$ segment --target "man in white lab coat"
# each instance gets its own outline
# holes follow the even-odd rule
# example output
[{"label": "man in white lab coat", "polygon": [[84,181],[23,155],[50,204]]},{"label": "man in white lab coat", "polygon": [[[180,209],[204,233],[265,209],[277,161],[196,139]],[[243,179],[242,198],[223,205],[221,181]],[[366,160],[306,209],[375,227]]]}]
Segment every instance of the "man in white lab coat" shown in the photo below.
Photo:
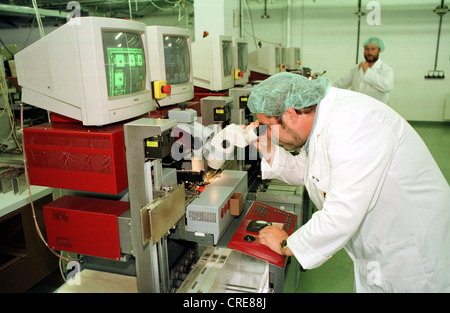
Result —
[{"label": "man in white lab coat", "polygon": [[364,49],[364,55],[365,61],[353,66],[346,74],[334,82],[332,86],[339,88],[350,88],[351,90],[366,94],[387,104],[389,101],[389,95],[394,86],[394,76],[393,69],[388,65],[379,59],[379,54],[386,49],[382,40],[376,37],[370,37],[364,41],[363,45]]},{"label": "man in white lab coat", "polygon": [[[271,140],[260,137],[256,145],[263,157],[261,168],[263,179],[280,179],[289,184],[305,186],[318,211],[314,213],[309,221],[290,236],[276,226],[269,226],[260,231],[259,241],[279,254],[294,255],[305,270],[315,268],[326,262],[335,253],[344,247],[354,262],[356,292],[450,292],[450,187],[421,138],[403,118],[382,102],[357,92],[330,87],[331,83],[326,77],[310,81],[302,76],[290,73],[281,73],[272,76],[253,88],[247,106],[258,118],[256,125],[262,124],[270,126],[266,134]],[[299,149],[300,153],[296,156],[287,151]]]}]

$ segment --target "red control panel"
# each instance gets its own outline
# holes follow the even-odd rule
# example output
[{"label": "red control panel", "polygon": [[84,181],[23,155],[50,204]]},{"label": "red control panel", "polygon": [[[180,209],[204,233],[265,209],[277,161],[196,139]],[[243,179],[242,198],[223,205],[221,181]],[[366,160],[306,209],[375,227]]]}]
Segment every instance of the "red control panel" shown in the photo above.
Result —
[{"label": "red control panel", "polygon": [[286,257],[279,255],[266,246],[261,245],[258,238],[258,232],[246,230],[248,225],[252,220],[271,222],[273,224],[281,224],[283,229],[290,235],[294,232],[297,220],[297,215],[259,202],[253,202],[246,215],[228,245],[228,247],[250,255],[267,261],[279,267],[284,267],[286,259]]}]

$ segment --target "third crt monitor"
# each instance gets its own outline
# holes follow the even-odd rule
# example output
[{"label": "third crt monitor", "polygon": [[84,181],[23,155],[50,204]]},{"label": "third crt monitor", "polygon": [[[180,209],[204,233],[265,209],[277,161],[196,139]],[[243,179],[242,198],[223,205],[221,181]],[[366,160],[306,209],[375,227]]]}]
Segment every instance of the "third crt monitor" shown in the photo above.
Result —
[{"label": "third crt monitor", "polygon": [[83,125],[100,126],[122,121],[142,115],[154,110],[155,106],[151,93],[151,89],[147,66],[148,57],[145,45],[146,27],[143,23],[121,19],[98,17],[78,17],[71,20],[21,51],[15,55],[18,81],[22,88],[22,102],[81,121]]},{"label": "third crt monitor", "polygon": [[248,83],[249,78],[248,57],[248,43],[246,38],[233,38],[233,66],[235,82],[235,85],[244,85]]},{"label": "third crt monitor", "polygon": [[295,70],[299,69],[301,63],[300,56],[300,48],[298,47],[287,47],[286,50],[286,68],[289,70]]},{"label": "third crt monitor", "polygon": [[211,34],[205,37],[197,39],[192,43],[193,61],[194,86],[214,91],[226,90],[234,87],[233,59],[232,54],[232,37],[225,35],[215,35]]},{"label": "third crt monitor", "polygon": [[165,26],[147,26],[147,49],[149,52],[149,60],[148,64],[152,81],[164,81],[171,86],[171,93],[160,99],[156,100],[160,106],[165,106],[180,103],[193,99],[194,95],[193,78],[190,31],[185,28]]},{"label": "third crt monitor", "polygon": [[249,66],[250,70],[258,73],[262,73],[268,75],[272,75],[281,72],[280,65],[282,64],[281,55],[281,46],[273,44],[269,44],[261,47],[256,50],[249,53]]}]

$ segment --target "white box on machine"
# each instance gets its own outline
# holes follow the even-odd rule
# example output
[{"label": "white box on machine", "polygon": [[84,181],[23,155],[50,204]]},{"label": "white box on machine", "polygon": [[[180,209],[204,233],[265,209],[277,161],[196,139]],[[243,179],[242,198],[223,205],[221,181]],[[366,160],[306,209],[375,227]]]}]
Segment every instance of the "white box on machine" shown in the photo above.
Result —
[{"label": "white box on machine", "polygon": [[195,199],[188,205],[186,212],[187,221],[186,226],[187,231],[212,234],[214,237],[214,244],[216,245],[218,241],[234,217],[230,214],[230,198],[236,193],[242,193],[245,200],[248,190],[248,184],[247,171],[224,170],[216,180],[212,183]]}]

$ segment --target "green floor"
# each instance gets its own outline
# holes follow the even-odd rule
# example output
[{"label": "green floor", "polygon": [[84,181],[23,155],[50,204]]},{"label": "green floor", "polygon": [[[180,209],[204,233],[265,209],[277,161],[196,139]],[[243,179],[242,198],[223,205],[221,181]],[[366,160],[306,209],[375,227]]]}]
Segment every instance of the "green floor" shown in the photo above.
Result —
[{"label": "green floor", "polygon": [[[284,292],[289,293],[349,293],[353,292],[353,264],[345,250],[341,250],[322,266],[318,268],[301,272],[298,276],[298,282],[296,285],[295,276],[295,271],[292,270],[288,271]],[[450,184],[450,124],[417,122],[411,124],[416,130],[425,142],[441,170]]]}]

